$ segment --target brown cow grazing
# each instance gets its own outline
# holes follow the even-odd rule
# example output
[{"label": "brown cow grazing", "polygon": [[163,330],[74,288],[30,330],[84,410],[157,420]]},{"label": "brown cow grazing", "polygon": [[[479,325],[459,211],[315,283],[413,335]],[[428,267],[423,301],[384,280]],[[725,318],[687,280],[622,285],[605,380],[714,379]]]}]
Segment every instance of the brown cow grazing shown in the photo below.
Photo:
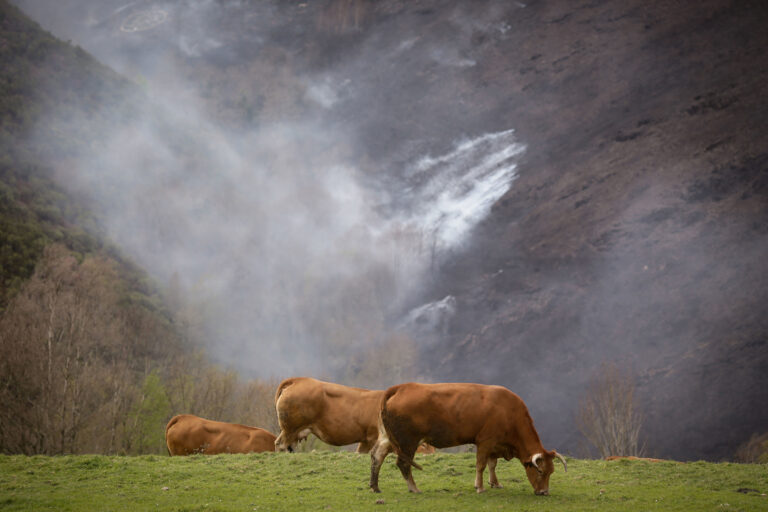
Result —
[{"label": "brown cow grazing", "polygon": [[483,471],[488,464],[491,487],[501,488],[494,469],[500,456],[507,460],[517,456],[522,463],[536,495],[548,495],[549,478],[554,470],[554,458],[560,459],[567,471],[566,460],[555,451],[548,451],[543,448],[526,406],[518,396],[504,387],[465,383],[422,384],[408,383],[391,387],[385,391],[380,404],[380,436],[371,453],[371,474],[370,487],[375,492],[380,492],[378,485],[379,470],[387,454],[393,451],[397,454],[397,465],[407,482],[409,491],[420,492],[412,477],[411,466],[421,469],[413,460],[417,447],[424,441],[438,448],[443,448],[465,444],[475,444],[477,448],[475,488],[483,493]]},{"label": "brown cow grazing", "polygon": [[368,453],[378,438],[378,427],[379,405],[383,394],[383,390],[369,390],[345,386],[305,377],[293,377],[281,382],[276,392],[275,405],[281,431],[275,442],[276,451],[293,451],[296,443],[312,433],[326,443],[338,446],[359,443],[357,453]]},{"label": "brown cow grazing", "polygon": [[236,424],[214,421],[183,413],[172,418],[166,426],[166,444],[170,455],[188,455],[200,453],[207,454],[265,452],[273,452],[276,436],[265,429]]}]

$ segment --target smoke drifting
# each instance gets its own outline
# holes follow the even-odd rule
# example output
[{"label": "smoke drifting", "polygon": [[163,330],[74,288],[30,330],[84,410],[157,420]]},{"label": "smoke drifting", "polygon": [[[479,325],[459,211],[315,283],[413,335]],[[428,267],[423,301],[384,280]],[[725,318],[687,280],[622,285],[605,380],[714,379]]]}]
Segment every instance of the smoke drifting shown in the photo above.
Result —
[{"label": "smoke drifting", "polygon": [[[48,2],[17,2],[59,37],[70,39],[145,86],[143,92],[124,99],[131,109],[130,116],[100,120],[90,131],[100,134],[90,149],[58,168],[69,187],[88,193],[100,207],[110,236],[162,283],[170,283],[189,305],[201,339],[215,356],[247,374],[278,377],[293,374],[342,375],[351,356],[380,342],[398,328],[407,328],[418,314],[407,312],[433,269],[445,254],[458,248],[515,180],[516,159],[524,150],[511,129],[442,140],[434,152],[417,140],[410,152],[397,145],[374,161],[362,158],[354,119],[339,123],[349,101],[369,104],[368,119],[389,106],[377,100],[386,87],[369,88],[359,70],[376,54],[359,54],[320,72],[293,66],[294,103],[303,104],[298,111],[263,116],[256,125],[223,123],[211,111],[211,98],[225,97],[252,79],[261,80],[266,103],[282,93],[262,77],[238,76],[228,90],[212,92],[194,78],[226,68],[235,58],[249,63],[259,52],[282,51],[287,46],[275,37],[273,26],[284,27],[285,7],[268,3],[194,1],[178,2],[92,2],[71,0],[47,12]],[[472,66],[461,47],[425,45],[423,58],[451,68]],[[47,138],[70,123],[95,124],[94,118],[73,119],[53,111],[36,136]],[[395,55],[419,43],[415,42],[382,49],[382,55]],[[236,24],[237,36],[221,29]],[[440,124],[425,118],[424,127]],[[246,53],[243,42],[253,45]]]}]

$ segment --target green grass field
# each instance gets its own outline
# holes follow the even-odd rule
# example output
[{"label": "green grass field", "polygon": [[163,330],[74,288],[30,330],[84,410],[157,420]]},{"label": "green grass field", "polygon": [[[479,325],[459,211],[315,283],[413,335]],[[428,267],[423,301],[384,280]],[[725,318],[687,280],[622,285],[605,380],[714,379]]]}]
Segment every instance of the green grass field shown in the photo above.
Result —
[{"label": "green grass field", "polygon": [[715,510],[744,511],[768,510],[768,465],[623,461],[570,460],[567,474],[559,464],[550,481],[550,496],[535,496],[518,461],[500,462],[497,471],[504,489],[490,489],[479,495],[474,492],[474,453],[417,455],[425,470],[413,473],[422,495],[409,494],[391,455],[387,459],[380,476],[381,495],[368,491],[370,457],[349,452],[325,452],[178,457],[154,456],[129,457],[113,456],[0,456],[0,510],[114,511],[121,510],[200,511],[257,511],[302,510],[343,511],[368,510],[439,511],[462,510],[567,511]]}]

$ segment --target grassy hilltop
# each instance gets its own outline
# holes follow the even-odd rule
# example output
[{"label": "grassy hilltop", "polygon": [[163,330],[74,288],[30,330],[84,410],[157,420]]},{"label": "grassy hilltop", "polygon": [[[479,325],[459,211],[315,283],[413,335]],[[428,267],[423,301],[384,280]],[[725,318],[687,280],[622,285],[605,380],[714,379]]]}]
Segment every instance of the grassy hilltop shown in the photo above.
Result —
[{"label": "grassy hilltop", "polygon": [[390,456],[382,469],[380,484],[383,492],[376,496],[368,490],[369,456],[343,452],[316,452],[299,454],[263,454],[180,457],[148,456],[135,457],[99,456],[0,456],[0,510],[148,510],[177,511],[376,510],[441,511],[456,510],[556,510],[560,512],[594,510],[686,510],[768,510],[768,465],[623,461],[614,462],[570,459],[567,474],[559,465],[550,482],[550,497],[535,497],[519,462],[499,463],[498,473],[504,489],[490,489],[480,496],[474,492],[474,453],[417,456],[425,469],[414,474],[423,494],[410,495]]}]

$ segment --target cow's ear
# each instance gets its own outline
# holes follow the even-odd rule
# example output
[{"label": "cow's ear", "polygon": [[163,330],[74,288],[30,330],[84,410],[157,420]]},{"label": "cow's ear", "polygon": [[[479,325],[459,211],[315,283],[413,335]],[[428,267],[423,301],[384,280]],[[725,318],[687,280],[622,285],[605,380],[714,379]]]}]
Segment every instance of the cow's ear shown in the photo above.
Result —
[{"label": "cow's ear", "polygon": [[536,453],[529,457],[525,460],[521,462],[523,462],[524,467],[528,468],[529,467],[536,469],[539,473],[543,472],[540,466],[541,462],[542,453]]}]

